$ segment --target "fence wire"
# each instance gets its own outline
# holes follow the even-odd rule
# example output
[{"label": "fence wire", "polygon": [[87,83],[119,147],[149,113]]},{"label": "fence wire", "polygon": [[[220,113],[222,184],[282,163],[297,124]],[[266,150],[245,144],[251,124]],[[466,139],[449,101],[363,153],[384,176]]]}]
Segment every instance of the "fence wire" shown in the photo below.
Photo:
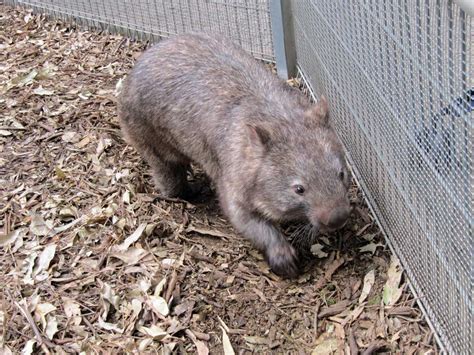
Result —
[{"label": "fence wire", "polygon": [[190,31],[201,31],[224,35],[233,39],[257,58],[270,61],[274,59],[268,1],[254,0],[138,0],[132,1],[128,0],[7,0],[5,2],[25,5],[39,11],[46,12],[60,18],[73,20],[79,24],[108,31],[122,33],[134,38],[153,41],[159,38]]},{"label": "fence wire", "polygon": [[405,268],[420,301],[447,351],[451,353],[472,353],[473,345],[473,289],[473,125],[472,118],[474,91],[473,76],[473,20],[451,2],[438,0],[416,1],[407,0],[299,1],[292,1],[298,63],[302,73],[315,92],[326,94],[330,99],[333,118],[375,212]]}]

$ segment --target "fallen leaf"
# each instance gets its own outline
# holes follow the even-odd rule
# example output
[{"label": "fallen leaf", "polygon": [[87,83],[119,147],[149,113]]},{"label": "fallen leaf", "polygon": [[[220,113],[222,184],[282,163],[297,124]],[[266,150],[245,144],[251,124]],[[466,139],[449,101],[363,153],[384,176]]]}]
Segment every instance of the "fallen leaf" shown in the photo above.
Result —
[{"label": "fallen leaf", "polygon": [[5,355],[13,355],[13,353],[10,348],[5,345],[1,345],[0,343],[0,354]]},{"label": "fallen leaf", "polygon": [[123,251],[127,250],[130,246],[131,245],[137,241],[141,236],[146,227],[146,223],[141,223],[138,227],[131,235],[124,240],[124,242],[119,245],[116,246],[112,249],[115,251]]},{"label": "fallen leaf", "polygon": [[105,300],[116,309],[119,309],[119,306],[120,298],[115,292],[109,284],[104,282],[102,285],[101,290],[101,297]]},{"label": "fallen leaf", "polygon": [[364,304],[358,306],[353,310],[351,312],[344,320],[342,324],[344,326],[348,323],[350,323],[356,320],[360,315],[364,309],[365,307],[365,303],[362,303]]},{"label": "fallen leaf", "polygon": [[375,270],[371,270],[365,275],[364,280],[363,288],[361,292],[361,294],[359,298],[359,304],[360,304],[366,300],[368,296],[375,281]]},{"label": "fallen leaf", "polygon": [[150,280],[146,279],[141,279],[139,282],[139,287],[142,292],[146,294],[147,293],[151,286],[151,284]]},{"label": "fallen leaf", "polygon": [[116,324],[110,323],[103,321],[102,317],[99,314],[98,321],[98,325],[103,329],[111,331],[114,331],[120,334],[124,333],[123,332],[123,329],[119,328]]},{"label": "fallen leaf", "polygon": [[209,350],[207,346],[204,342],[197,339],[195,335],[190,329],[186,329],[185,333],[186,333],[188,337],[192,340],[195,345],[197,349],[197,354],[200,355],[207,355],[209,354]]},{"label": "fallen leaf", "polygon": [[[147,348],[149,346],[154,343],[154,340],[151,338],[145,338],[139,342],[138,351],[139,354],[144,352]],[[173,353],[171,352],[167,352],[163,351],[163,355],[170,355]],[[164,347],[168,344],[163,344],[163,348]],[[148,353],[147,351],[146,353]]]},{"label": "fallen leaf", "polygon": [[167,303],[165,299],[159,296],[149,296],[149,300],[148,304],[150,305],[151,309],[157,313],[162,315],[163,316],[167,316],[169,313],[169,309]]},{"label": "fallen leaf", "polygon": [[100,156],[106,149],[112,145],[112,140],[108,138],[105,138],[105,139],[101,137],[99,140],[98,145],[96,151],[97,156]]},{"label": "fallen leaf", "polygon": [[58,329],[58,323],[56,318],[54,317],[48,317],[47,324],[45,331],[45,333],[48,338],[48,339],[52,340],[55,334],[57,333]]},{"label": "fallen leaf", "polygon": [[80,138],[77,132],[70,131],[68,132],[63,133],[62,137],[61,137],[64,142],[71,143],[75,143],[79,141],[80,139]]},{"label": "fallen leaf", "polygon": [[48,276],[47,271],[51,262],[55,255],[56,251],[56,246],[55,244],[51,244],[46,246],[39,256],[37,268],[34,270],[33,275],[37,280],[43,280]]},{"label": "fallen leaf", "polygon": [[86,146],[91,142],[91,138],[88,136],[86,136],[76,143],[75,146],[80,149],[84,148]]},{"label": "fallen leaf", "polygon": [[256,345],[268,345],[268,343],[269,343],[267,338],[256,336],[244,336],[244,340],[248,343]]},{"label": "fallen leaf", "polygon": [[124,203],[129,205],[130,203],[130,191],[126,190],[123,194],[122,196],[122,200]]},{"label": "fallen leaf", "polygon": [[11,136],[12,134],[12,132],[4,129],[0,129],[0,136],[5,136],[3,137]]},{"label": "fallen leaf", "polygon": [[137,330],[142,333],[153,338],[155,340],[159,341],[163,339],[169,334],[157,325],[152,325],[151,327],[147,327],[141,326],[137,327]]},{"label": "fallen leaf", "polygon": [[326,258],[328,255],[328,253],[327,253],[322,250],[324,247],[323,245],[319,244],[313,244],[311,247],[311,253],[319,258]]},{"label": "fallen leaf", "polygon": [[358,249],[362,253],[366,252],[370,252],[373,255],[378,247],[383,247],[384,245],[380,243],[374,244],[376,243],[370,243]]},{"label": "fallen leaf", "polygon": [[165,277],[159,282],[155,288],[154,292],[154,296],[160,296],[167,281],[167,278]]},{"label": "fallen leaf", "polygon": [[37,253],[35,252],[31,252],[25,259],[23,262],[24,267],[23,265],[22,271],[23,271],[25,275],[23,279],[24,284],[32,285],[35,283],[34,282],[32,278],[33,268],[34,270],[35,262],[37,257]]},{"label": "fallen leaf", "polygon": [[225,355],[235,355],[235,353],[232,346],[229,338],[226,331],[223,326],[220,326],[220,327],[222,331],[222,338],[223,350]]},{"label": "fallen leaf", "polygon": [[39,236],[44,236],[48,234],[52,229],[52,225],[47,225],[51,223],[46,223],[41,215],[37,213],[33,213],[31,217],[30,230],[34,235]]},{"label": "fallen leaf", "polygon": [[56,166],[55,167],[55,174],[58,179],[61,180],[65,179],[67,176],[65,172],[60,168],[62,167]]},{"label": "fallen leaf", "polygon": [[340,313],[347,309],[351,302],[347,300],[343,300],[329,307],[322,309],[318,315],[318,317],[322,318],[335,315]]},{"label": "fallen leaf", "polygon": [[34,345],[36,344],[36,340],[32,339],[31,339],[27,341],[21,352],[22,355],[28,355],[32,354],[34,349]]},{"label": "fallen leaf", "polygon": [[324,334],[319,338],[317,339],[316,343],[317,343],[316,347],[312,350],[311,354],[314,355],[326,355],[339,354],[344,354],[344,352],[338,352],[340,341],[335,337],[325,334]]},{"label": "fallen leaf", "polygon": [[79,303],[68,297],[62,297],[63,304],[65,315],[70,319],[71,319],[73,324],[78,325],[81,323],[81,311]]},{"label": "fallen leaf", "polygon": [[136,248],[132,247],[125,251],[119,251],[113,252],[112,251],[111,256],[121,260],[128,265],[132,265],[137,263],[144,257],[149,253],[145,250],[141,248]]},{"label": "fallen leaf", "polygon": [[333,261],[326,269],[325,276],[326,280],[331,280],[332,276],[337,269],[344,264],[345,260],[344,258],[339,258],[334,260]]},{"label": "fallen leaf", "polygon": [[54,94],[54,92],[53,90],[49,90],[44,88],[40,85],[40,86],[33,90],[33,91],[36,95],[45,96],[49,96]]},{"label": "fallen leaf", "polygon": [[47,315],[57,309],[53,304],[49,303],[45,302],[47,303],[40,303],[36,305],[35,309],[35,313],[36,315],[40,320],[42,324],[43,329],[46,329],[47,325],[46,315]]},{"label": "fallen leaf", "polygon": [[186,232],[194,232],[202,235],[206,235],[221,238],[229,238],[230,236],[217,230],[204,228],[196,227],[190,224],[186,230]]},{"label": "fallen leaf", "polygon": [[387,274],[388,278],[384,286],[383,291],[383,301],[385,305],[390,306],[395,305],[402,293],[403,288],[398,287],[400,283],[402,275],[402,271],[403,271],[401,267],[400,262],[395,256],[392,256],[390,265]]},{"label": "fallen leaf", "polygon": [[23,228],[19,228],[19,229],[14,230],[7,234],[0,234],[0,246],[6,247],[7,246],[15,242],[20,235],[25,235],[25,232]]}]

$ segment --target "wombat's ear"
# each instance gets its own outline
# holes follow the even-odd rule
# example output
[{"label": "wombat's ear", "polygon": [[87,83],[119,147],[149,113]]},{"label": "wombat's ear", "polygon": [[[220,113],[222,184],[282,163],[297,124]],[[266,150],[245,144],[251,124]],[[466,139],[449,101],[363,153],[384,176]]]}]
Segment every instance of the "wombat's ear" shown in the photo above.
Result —
[{"label": "wombat's ear", "polygon": [[309,127],[315,124],[319,125],[323,125],[323,126],[328,124],[328,114],[329,110],[328,103],[326,97],[322,95],[319,100],[317,104],[312,105],[312,107],[307,110],[304,115],[305,122]]},{"label": "wombat's ear", "polygon": [[246,128],[248,135],[249,142],[252,146],[257,147],[263,148],[268,147],[270,140],[270,135],[268,131],[263,128],[259,126],[248,124],[246,124]]}]

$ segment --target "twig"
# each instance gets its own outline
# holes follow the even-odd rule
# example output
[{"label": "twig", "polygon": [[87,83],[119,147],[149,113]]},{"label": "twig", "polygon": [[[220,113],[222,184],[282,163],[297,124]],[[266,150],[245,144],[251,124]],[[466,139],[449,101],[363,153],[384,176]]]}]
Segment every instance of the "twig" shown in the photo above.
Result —
[{"label": "twig", "polygon": [[174,290],[178,279],[178,275],[175,269],[173,272],[169,283],[166,291],[165,298],[166,302],[168,303],[171,298],[172,294]]},{"label": "twig", "polygon": [[357,355],[359,351],[357,343],[356,343],[352,328],[350,328],[349,331],[349,336],[348,334],[349,340],[350,354],[353,355]]},{"label": "twig", "polygon": [[50,354],[50,350],[46,347],[54,347],[55,345],[48,339],[43,337],[40,331],[37,326],[28,310],[23,307],[17,302],[13,300],[14,305],[19,309],[21,314],[25,317],[29,324],[35,334],[36,339],[38,343],[42,348],[45,353]]},{"label": "twig", "polygon": [[366,350],[361,354],[364,355],[370,355],[374,353],[376,351],[382,348],[386,345],[385,342],[381,341],[374,341],[374,342],[370,344]]},{"label": "twig", "polygon": [[3,130],[26,130],[26,128],[24,127],[20,127],[4,126],[0,126],[0,129]]},{"label": "twig", "polygon": [[153,201],[152,201],[153,203],[160,200],[168,202],[182,203],[187,204],[190,202],[181,199],[179,198],[175,198],[167,197],[160,195],[155,195]]},{"label": "twig", "polygon": [[318,315],[320,306],[320,302],[319,301],[316,305],[315,309],[315,313],[313,322],[314,336],[314,341],[315,343],[318,337]]},{"label": "twig", "polygon": [[93,326],[87,318],[88,317],[82,317],[82,319],[84,322],[89,328],[93,334],[94,338],[98,337],[97,336],[97,334]]}]

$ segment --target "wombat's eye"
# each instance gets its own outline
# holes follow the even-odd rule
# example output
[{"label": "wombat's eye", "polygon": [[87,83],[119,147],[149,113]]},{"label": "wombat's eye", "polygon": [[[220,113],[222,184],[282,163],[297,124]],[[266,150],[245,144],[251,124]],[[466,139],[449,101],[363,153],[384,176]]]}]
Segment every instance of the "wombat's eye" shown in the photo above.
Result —
[{"label": "wombat's eye", "polygon": [[305,188],[303,186],[299,185],[295,185],[294,188],[295,193],[299,194],[300,195],[304,194],[305,190]]},{"label": "wombat's eye", "polygon": [[339,174],[339,176],[340,180],[344,180],[344,177],[345,175],[343,171],[342,170]]}]

